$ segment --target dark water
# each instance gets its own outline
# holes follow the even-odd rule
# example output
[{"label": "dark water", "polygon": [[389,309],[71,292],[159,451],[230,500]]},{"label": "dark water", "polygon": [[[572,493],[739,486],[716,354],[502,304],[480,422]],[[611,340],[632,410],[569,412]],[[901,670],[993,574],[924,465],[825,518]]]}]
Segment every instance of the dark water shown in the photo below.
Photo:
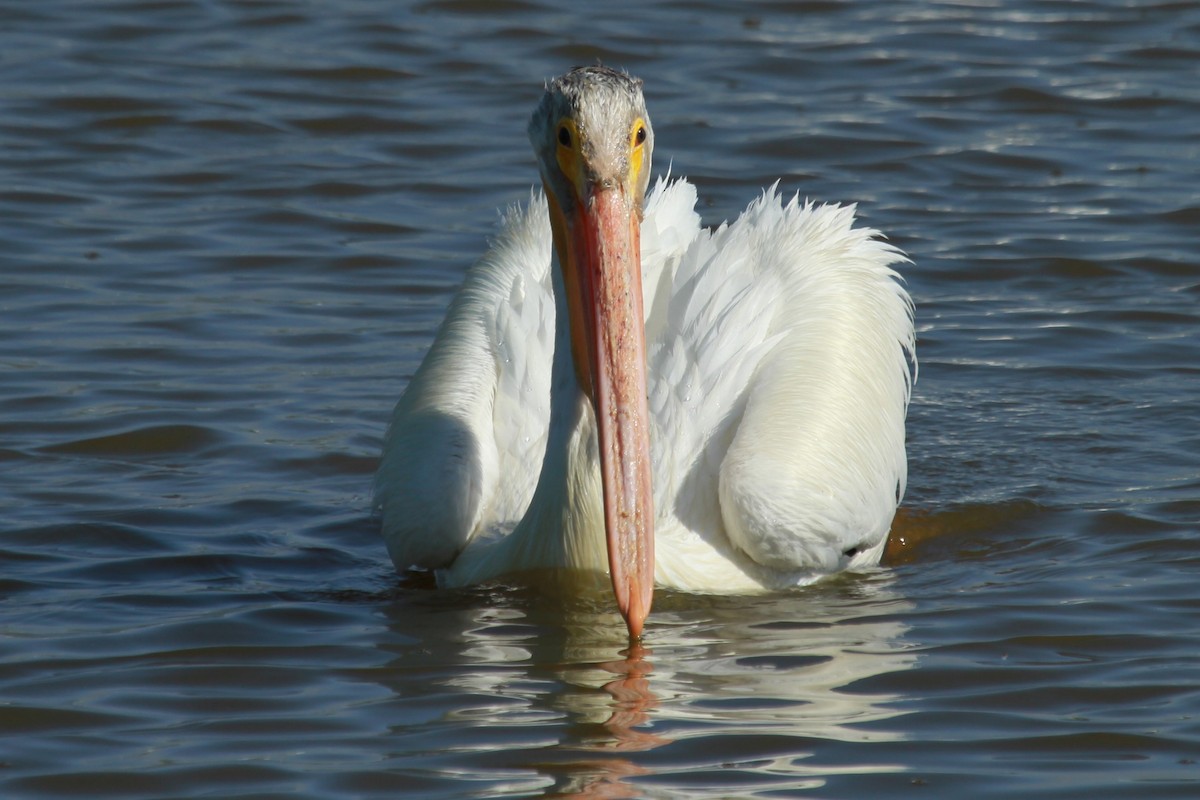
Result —
[{"label": "dark water", "polygon": [[[0,16],[0,797],[651,797],[1193,798],[1200,795],[1200,7],[1190,3],[1120,2],[837,3],[610,3],[586,16],[543,2],[318,3],[175,0],[3,2]],[[644,652],[625,653],[620,620],[608,607],[501,585],[451,593],[393,573],[370,515],[369,487],[385,422],[467,265],[496,225],[495,209],[526,197],[535,175],[523,128],[544,78],[598,57],[645,77],[661,162],[699,184],[706,221],[729,218],[770,181],[819,200],[859,201],[861,215],[914,257],[905,275],[918,306],[920,373],[910,417],[910,486],[904,544],[887,569],[765,599],[659,595]]]}]

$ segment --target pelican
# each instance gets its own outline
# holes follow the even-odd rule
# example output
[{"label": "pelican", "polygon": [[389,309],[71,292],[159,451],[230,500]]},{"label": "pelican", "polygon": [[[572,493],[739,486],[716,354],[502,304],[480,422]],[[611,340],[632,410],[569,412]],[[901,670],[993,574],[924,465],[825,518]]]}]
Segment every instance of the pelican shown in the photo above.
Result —
[{"label": "pelican", "polygon": [[466,276],[423,362],[401,396],[388,427],[374,493],[384,538],[395,567],[435,569],[440,586],[467,586],[514,573],[563,576],[608,575],[631,638],[640,639],[655,585],[689,592],[750,593],[803,585],[834,572],[877,564],[907,480],[904,423],[915,372],[913,306],[892,266],[907,259],[872,230],[854,227],[854,208],[781,199],[776,185],[764,191],[734,222],[706,230],[695,211],[696,191],[685,179],[649,181],[654,135],[639,79],[607,67],[575,68],[549,83],[527,126],[544,190],[506,213],[501,232]]}]

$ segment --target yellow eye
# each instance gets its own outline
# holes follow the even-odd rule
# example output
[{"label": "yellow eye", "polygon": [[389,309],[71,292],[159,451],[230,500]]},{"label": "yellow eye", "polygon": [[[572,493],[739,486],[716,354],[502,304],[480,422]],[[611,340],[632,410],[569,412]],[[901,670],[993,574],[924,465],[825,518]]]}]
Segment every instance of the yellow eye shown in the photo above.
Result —
[{"label": "yellow eye", "polygon": [[639,117],[633,124],[631,128],[631,137],[630,139],[631,147],[637,148],[644,144],[648,136],[645,120]]},{"label": "yellow eye", "polygon": [[560,149],[560,154],[562,150],[577,151],[580,147],[582,143],[579,131],[576,122],[568,116],[565,116],[558,121],[556,128],[555,137]]},{"label": "yellow eye", "polygon": [[573,182],[577,180],[580,168],[580,161],[581,155],[579,150],[582,144],[580,134],[575,122],[569,117],[563,117],[559,121],[554,135],[558,145],[556,152],[556,160],[561,171],[566,176]]}]

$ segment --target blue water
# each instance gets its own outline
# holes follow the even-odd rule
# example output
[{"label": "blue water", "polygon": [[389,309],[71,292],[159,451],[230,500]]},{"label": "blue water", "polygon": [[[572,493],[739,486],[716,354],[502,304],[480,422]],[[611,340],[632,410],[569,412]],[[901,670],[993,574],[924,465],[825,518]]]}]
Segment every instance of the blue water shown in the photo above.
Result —
[{"label": "blue water", "polygon": [[[608,3],[585,14],[540,1],[377,3],[8,0],[0,6],[0,796],[16,798],[643,797],[1194,798],[1200,789],[1200,228],[1200,5],[1150,2],[863,3]],[[497,225],[496,210],[525,199],[537,177],[523,128],[545,78],[598,58],[645,78],[659,165],[698,184],[706,223],[732,218],[766,184],[821,201],[858,202],[860,217],[913,257],[904,273],[917,306],[919,373],[909,420],[910,482],[902,525],[886,568],[763,599],[659,594],[643,651],[628,651],[620,619],[606,604],[547,598],[516,584],[444,592],[422,575],[395,575],[370,512],[370,486],[388,413],[424,353],[459,280]]]}]

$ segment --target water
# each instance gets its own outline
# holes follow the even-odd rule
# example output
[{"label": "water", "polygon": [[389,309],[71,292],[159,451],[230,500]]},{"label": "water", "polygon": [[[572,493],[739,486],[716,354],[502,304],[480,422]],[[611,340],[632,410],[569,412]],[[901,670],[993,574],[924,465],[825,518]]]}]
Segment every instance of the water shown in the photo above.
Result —
[{"label": "water", "polygon": [[[533,2],[346,3],[12,0],[0,7],[0,793],[6,797],[648,797],[1194,797],[1200,794],[1200,548],[1200,81],[1200,11],[1194,4],[1138,2],[607,4],[589,16]],[[920,374],[910,416],[910,487],[889,567],[765,599],[659,594],[644,651],[628,651],[616,613],[589,600],[550,600],[518,585],[440,592],[421,576],[395,576],[370,515],[370,483],[387,415],[428,344],[457,282],[496,224],[495,209],[526,198],[535,173],[523,128],[544,78],[598,57],[645,77],[660,163],[699,185],[706,222],[730,218],[770,181],[814,199],[859,202],[860,215],[914,257],[905,274],[918,307]]]}]

